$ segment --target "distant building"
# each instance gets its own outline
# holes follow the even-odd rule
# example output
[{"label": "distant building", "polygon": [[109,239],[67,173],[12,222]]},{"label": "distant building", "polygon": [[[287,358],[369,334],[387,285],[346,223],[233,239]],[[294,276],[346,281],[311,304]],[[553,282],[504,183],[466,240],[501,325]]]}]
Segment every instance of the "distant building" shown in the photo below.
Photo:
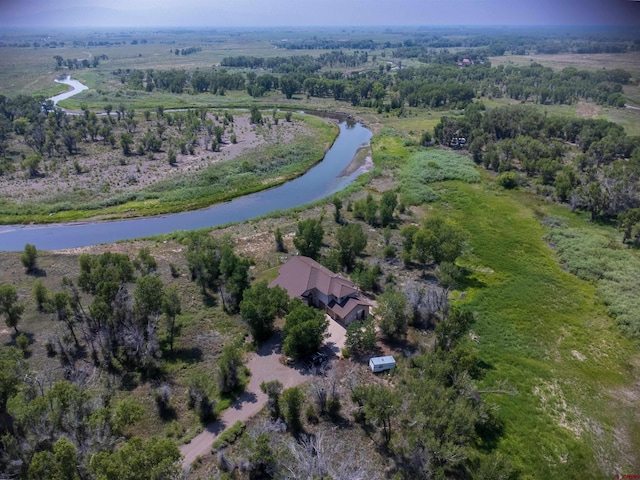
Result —
[{"label": "distant building", "polygon": [[473,61],[467,58],[465,58],[463,59],[457,63],[458,66],[465,67],[471,66],[473,63]]},{"label": "distant building", "polygon": [[312,259],[304,256],[295,256],[290,259],[280,268],[278,277],[270,283],[269,287],[279,286],[285,289],[291,298],[300,298],[309,305],[323,310],[335,320],[346,326],[353,321],[365,319],[369,315],[372,304],[368,299],[361,294],[350,280],[332,272]]}]

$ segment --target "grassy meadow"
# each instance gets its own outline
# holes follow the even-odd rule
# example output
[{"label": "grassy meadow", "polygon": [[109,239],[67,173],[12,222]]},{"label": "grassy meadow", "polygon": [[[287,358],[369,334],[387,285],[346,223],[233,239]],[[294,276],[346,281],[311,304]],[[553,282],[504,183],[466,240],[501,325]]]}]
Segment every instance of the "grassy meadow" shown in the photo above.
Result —
[{"label": "grassy meadow", "polygon": [[477,322],[472,329],[479,339],[477,345],[485,370],[481,389],[491,390],[504,381],[507,393],[488,393],[487,397],[496,405],[506,426],[497,450],[515,461],[525,478],[609,478],[619,472],[638,471],[640,462],[633,452],[640,451],[640,420],[637,415],[639,398],[634,393],[639,377],[637,367],[640,360],[637,343],[623,336],[613,320],[609,317],[594,285],[576,277],[562,268],[561,260],[545,239],[549,232],[541,222],[548,214],[579,223],[584,231],[598,228],[572,216],[563,208],[550,205],[526,193],[510,193],[496,190],[486,178],[482,184],[450,184],[442,193],[442,203],[435,209],[444,210],[469,233],[469,250],[459,262],[470,271],[465,290],[468,296],[460,302],[477,313]]}]

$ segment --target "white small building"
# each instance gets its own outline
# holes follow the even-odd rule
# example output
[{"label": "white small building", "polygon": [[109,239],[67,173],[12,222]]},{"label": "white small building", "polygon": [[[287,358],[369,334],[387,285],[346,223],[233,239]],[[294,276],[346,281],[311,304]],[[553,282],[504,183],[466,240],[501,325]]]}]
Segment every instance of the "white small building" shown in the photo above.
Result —
[{"label": "white small building", "polygon": [[388,370],[395,368],[396,364],[395,360],[393,356],[382,356],[380,357],[374,357],[370,358],[369,363],[372,372],[374,373]]}]

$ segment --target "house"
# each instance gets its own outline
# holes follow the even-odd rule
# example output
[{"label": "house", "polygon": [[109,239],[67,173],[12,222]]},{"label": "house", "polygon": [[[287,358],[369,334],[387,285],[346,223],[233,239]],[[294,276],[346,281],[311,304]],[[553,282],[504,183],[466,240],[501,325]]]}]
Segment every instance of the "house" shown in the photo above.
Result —
[{"label": "house", "polygon": [[312,259],[304,256],[293,256],[279,269],[279,276],[269,284],[269,287],[279,286],[285,289],[291,298],[300,298],[309,305],[322,309],[334,319],[346,326],[354,320],[365,319],[370,313],[371,302],[361,294],[352,282],[338,274],[332,272]]}]

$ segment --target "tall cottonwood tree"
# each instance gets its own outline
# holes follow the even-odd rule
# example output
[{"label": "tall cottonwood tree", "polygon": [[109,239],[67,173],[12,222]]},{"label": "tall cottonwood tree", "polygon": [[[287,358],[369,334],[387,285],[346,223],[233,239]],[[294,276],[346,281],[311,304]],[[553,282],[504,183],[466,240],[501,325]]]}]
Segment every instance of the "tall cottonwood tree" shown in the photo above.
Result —
[{"label": "tall cottonwood tree", "polygon": [[319,220],[315,219],[309,219],[298,222],[296,233],[293,239],[293,243],[301,255],[316,259],[323,244],[324,230]]},{"label": "tall cottonwood tree", "polygon": [[18,329],[18,325],[25,308],[24,304],[20,303],[19,300],[16,288],[10,284],[0,284],[0,315],[4,315],[7,327],[14,329],[16,334],[19,333]]}]

